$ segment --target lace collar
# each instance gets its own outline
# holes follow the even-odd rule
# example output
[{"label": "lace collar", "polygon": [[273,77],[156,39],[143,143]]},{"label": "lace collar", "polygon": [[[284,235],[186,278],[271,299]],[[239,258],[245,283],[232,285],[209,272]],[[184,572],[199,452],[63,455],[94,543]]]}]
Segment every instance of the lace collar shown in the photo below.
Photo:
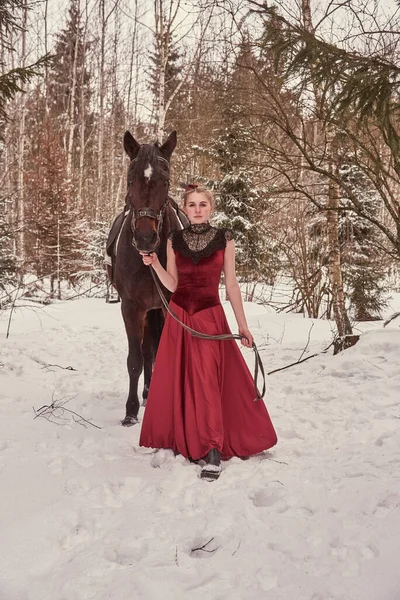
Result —
[{"label": "lace collar", "polygon": [[197,234],[201,234],[205,233],[211,229],[212,227],[208,221],[206,221],[208,222],[196,224],[198,223],[191,223],[187,229],[189,231],[192,233]]},{"label": "lace collar", "polygon": [[212,255],[216,250],[224,249],[228,240],[232,239],[232,232],[228,230],[216,228],[208,223],[192,224],[183,230],[171,232],[170,237],[174,251],[178,251],[183,255],[192,259],[196,265],[201,259]]}]

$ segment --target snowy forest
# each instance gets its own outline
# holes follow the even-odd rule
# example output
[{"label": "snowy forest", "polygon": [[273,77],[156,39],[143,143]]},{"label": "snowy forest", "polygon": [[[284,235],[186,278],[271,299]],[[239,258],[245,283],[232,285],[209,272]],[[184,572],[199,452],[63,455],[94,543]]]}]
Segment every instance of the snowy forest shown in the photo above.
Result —
[{"label": "snowy forest", "polygon": [[275,302],[276,310],[304,313],[306,317],[335,319],[339,336],[352,335],[353,322],[379,318],[389,290],[399,290],[400,224],[399,95],[399,8],[395,3],[358,0],[349,3],[279,0],[273,3],[249,0],[133,0],[72,0],[62,3],[51,0],[2,0],[0,14],[0,296],[1,308],[10,305],[17,294],[62,299],[83,291],[104,293],[106,282],[103,262],[105,241],[111,222],[124,205],[128,159],[121,143],[127,129],[142,143],[160,142],[175,129],[179,140],[172,162],[171,196],[180,201],[183,186],[189,182],[203,183],[215,190],[217,205],[215,223],[234,229],[237,247],[237,268],[245,299],[267,303],[263,288],[284,281],[291,287],[290,301]]},{"label": "snowy forest", "polygon": [[[400,117],[400,0],[0,0],[0,572],[0,600],[399,600],[400,512]],[[110,290],[104,266],[106,238],[113,220],[124,209],[129,165],[147,177],[148,168],[131,164],[122,144],[126,130],[141,144],[161,144],[176,130],[178,143],[171,156],[170,196],[180,203],[187,183],[206,185],[216,194],[211,223],[234,231],[225,283],[213,262],[202,263],[217,274],[213,293],[220,304],[192,314],[174,305],[184,328],[194,322],[199,332],[239,331],[235,339],[248,333],[233,301],[241,296],[253,350],[230,339],[195,340],[167,315],[168,344],[160,348],[156,363],[167,371],[157,394],[158,417],[172,442],[150,445],[141,438],[151,411],[150,367],[142,369],[141,357],[154,358],[153,348],[145,341],[150,319],[132,336],[136,306],[106,301]],[[187,424],[186,438],[205,421],[214,438],[205,458],[175,448],[173,420]],[[267,408],[279,442],[252,451],[251,441],[265,439],[259,425]],[[181,270],[186,296],[206,296],[208,281]],[[220,438],[234,449],[217,464],[207,460]],[[127,392],[136,399],[149,398],[127,422]],[[215,255],[222,267],[227,236],[218,231],[223,243]],[[235,451],[232,430],[243,440],[245,451]],[[221,412],[220,426],[212,425],[215,410]],[[228,343],[238,359],[228,363]],[[240,292],[231,266],[235,256]],[[247,380],[251,396],[240,391]],[[190,387],[189,401],[179,394]]]}]

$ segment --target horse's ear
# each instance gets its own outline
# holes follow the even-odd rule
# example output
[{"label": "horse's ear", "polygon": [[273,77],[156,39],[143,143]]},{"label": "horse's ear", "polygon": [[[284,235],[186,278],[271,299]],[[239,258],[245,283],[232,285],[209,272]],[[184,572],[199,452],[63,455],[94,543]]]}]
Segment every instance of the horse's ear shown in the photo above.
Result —
[{"label": "horse's ear", "polygon": [[124,135],[123,144],[124,142],[124,148],[131,160],[135,159],[139,151],[140,147],[140,145],[135,139],[129,131],[126,131]]},{"label": "horse's ear", "polygon": [[168,137],[167,139],[160,148],[160,150],[168,160],[171,158],[172,153],[174,150],[176,146],[177,142],[177,135],[176,131],[173,131]]}]

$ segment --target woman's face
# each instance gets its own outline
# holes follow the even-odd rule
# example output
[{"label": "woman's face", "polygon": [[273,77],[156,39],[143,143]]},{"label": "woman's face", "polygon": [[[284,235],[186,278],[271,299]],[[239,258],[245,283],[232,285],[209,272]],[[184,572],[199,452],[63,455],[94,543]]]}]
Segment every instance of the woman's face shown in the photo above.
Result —
[{"label": "woman's face", "polygon": [[212,207],[207,197],[201,193],[194,192],[189,195],[187,199],[184,209],[192,225],[193,224],[197,224],[204,223],[208,221],[212,212]]}]

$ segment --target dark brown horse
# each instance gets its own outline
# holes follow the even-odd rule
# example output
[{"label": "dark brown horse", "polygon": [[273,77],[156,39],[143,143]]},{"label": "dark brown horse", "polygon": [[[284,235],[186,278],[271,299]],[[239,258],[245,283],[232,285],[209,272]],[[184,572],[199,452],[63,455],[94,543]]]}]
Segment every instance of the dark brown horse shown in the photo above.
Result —
[{"label": "dark brown horse", "polygon": [[[129,213],[124,222],[118,242],[114,271],[114,283],[121,299],[121,308],[128,339],[128,355],[127,364],[130,382],[125,417],[121,424],[129,426],[138,422],[139,401],[138,396],[138,380],[144,367],[144,385],[143,398],[146,399],[151,378],[152,370],[164,319],[161,307],[161,301],[155,288],[149,267],[144,265],[139,251],[146,252],[156,252],[162,265],[166,267],[166,249],[168,233],[181,227],[175,210],[169,198],[170,159],[177,142],[176,132],[171,133],[163,145],[139,144],[130,133],[126,132],[124,136],[124,148],[131,160],[128,172],[126,204]],[[170,294],[163,288],[168,298]]]}]

